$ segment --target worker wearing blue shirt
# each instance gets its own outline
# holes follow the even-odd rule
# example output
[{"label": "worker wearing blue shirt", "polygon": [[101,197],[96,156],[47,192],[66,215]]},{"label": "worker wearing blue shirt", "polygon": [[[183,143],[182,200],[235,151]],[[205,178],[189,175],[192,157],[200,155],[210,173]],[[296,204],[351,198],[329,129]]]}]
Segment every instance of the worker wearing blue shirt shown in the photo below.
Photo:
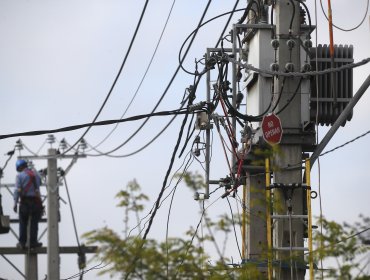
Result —
[{"label": "worker wearing blue shirt", "polygon": [[28,220],[31,219],[30,224],[30,237],[29,235],[30,248],[41,247],[43,243],[39,243],[37,239],[38,233],[38,224],[42,214],[43,208],[39,188],[41,184],[41,179],[38,173],[34,170],[29,169],[25,160],[19,159],[16,163],[16,168],[18,172],[16,179],[14,195],[14,211],[17,212],[17,207],[18,201],[20,198],[19,215],[19,242],[16,246],[22,249],[26,248]]}]

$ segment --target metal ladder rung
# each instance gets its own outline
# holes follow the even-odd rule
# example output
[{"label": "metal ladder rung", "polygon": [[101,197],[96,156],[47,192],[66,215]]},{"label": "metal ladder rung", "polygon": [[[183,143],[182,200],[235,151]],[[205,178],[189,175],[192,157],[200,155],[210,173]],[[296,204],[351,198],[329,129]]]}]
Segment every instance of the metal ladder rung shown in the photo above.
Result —
[{"label": "metal ladder rung", "polygon": [[291,218],[295,219],[293,218],[298,219],[307,219],[308,217],[308,215],[272,215],[271,218],[274,219],[287,219]]},{"label": "metal ladder rung", "polygon": [[273,250],[286,251],[291,251],[289,250],[296,251],[308,251],[310,250],[306,247],[275,247],[277,248],[273,248]]}]

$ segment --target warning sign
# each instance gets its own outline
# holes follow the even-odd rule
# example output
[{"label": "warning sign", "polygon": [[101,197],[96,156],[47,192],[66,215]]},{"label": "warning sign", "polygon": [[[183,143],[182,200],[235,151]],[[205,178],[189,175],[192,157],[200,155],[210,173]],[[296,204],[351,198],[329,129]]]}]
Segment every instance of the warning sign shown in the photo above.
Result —
[{"label": "warning sign", "polygon": [[266,115],[263,117],[262,124],[262,131],[264,140],[271,145],[275,145],[280,143],[281,141],[283,132],[281,122],[279,118],[279,117],[272,113],[273,114]]}]

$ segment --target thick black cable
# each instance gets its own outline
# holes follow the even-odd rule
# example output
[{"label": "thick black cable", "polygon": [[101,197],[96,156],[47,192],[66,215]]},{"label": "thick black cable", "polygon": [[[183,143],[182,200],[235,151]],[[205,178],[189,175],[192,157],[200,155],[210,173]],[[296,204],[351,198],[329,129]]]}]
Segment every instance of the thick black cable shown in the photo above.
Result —
[{"label": "thick black cable", "polygon": [[193,125],[194,117],[195,115],[193,114],[188,126],[187,134],[183,147],[180,152],[178,157],[179,157],[180,159],[183,154],[187,146],[187,145],[195,130],[195,126],[191,131],[191,126]]},{"label": "thick black cable", "polygon": [[[188,117],[188,113],[187,113],[184,118],[181,126],[179,136],[171,157],[170,163],[168,168],[163,182],[162,187],[156,201],[155,206],[151,215],[149,219],[148,226],[145,231],[143,236],[142,241],[140,248],[144,246],[145,239],[146,240],[151,228],[153,221],[158,209],[159,209],[159,205],[164,192],[166,188],[168,178],[173,166],[175,157],[179,146],[181,141],[181,139],[184,129]],[[135,256],[131,265],[133,267],[134,267],[139,258]],[[129,270],[125,276],[125,279],[127,280],[132,272],[132,268],[131,270]]]},{"label": "thick black cable", "polygon": [[[162,187],[156,200],[154,209],[153,210],[148,222],[148,225],[144,233],[140,247],[144,246],[144,243],[149,233],[161,201],[162,197],[167,186],[167,181],[173,166],[176,154],[180,145],[182,137],[189,113],[187,111],[182,122],[180,129],[179,135],[171,157],[169,166],[166,173],[165,177],[163,181]],[[201,75],[198,79],[189,95],[188,102],[188,106],[192,103],[198,85],[201,78]],[[132,263],[132,266],[136,266],[135,265],[138,260],[138,256],[135,256]],[[125,279],[129,279],[129,275],[133,272],[130,269],[125,276]]]},{"label": "thick black cable", "polygon": [[286,79],[286,77],[284,77],[282,83],[278,97],[276,103],[275,102],[274,106],[271,111],[274,112],[280,102],[280,100],[282,96],[282,94],[284,87]]},{"label": "thick black cable", "polygon": [[[180,49],[178,56],[179,61],[180,61],[182,50],[189,39],[192,35],[197,33],[200,28],[212,21],[229,14],[232,13],[247,10],[245,9],[250,9],[251,5],[252,2],[250,2],[247,7],[248,8],[242,9],[238,9],[234,11],[231,11],[223,13],[208,20],[201,24],[194,30],[190,33],[183,43]],[[199,73],[194,73],[187,70],[182,66],[182,65],[183,60],[180,65],[181,69],[185,72],[191,75],[199,75]]]},{"label": "thick black cable", "polygon": [[[129,55],[134,42],[140,26],[146,10],[149,0],[146,0],[146,1],[143,8],[138,22],[133,36],[130,43],[128,50],[127,50],[123,61],[117,74],[109,91],[105,99],[98,112],[94,118],[92,122],[92,123],[96,123],[95,122],[101,113],[112,93],[124,67],[127,59]],[[88,132],[91,128],[93,126],[89,126],[79,139],[68,149],[63,153],[65,154],[68,152],[85,137]]]},{"label": "thick black cable", "polygon": [[276,114],[279,114],[285,110],[294,99],[298,92],[300,88],[303,78],[300,78],[299,82],[296,89],[295,90],[291,98],[289,98],[289,99],[284,106],[277,111]]},{"label": "thick black cable", "polygon": [[308,20],[309,28],[310,32],[309,30],[309,34],[313,31],[312,26],[311,16],[308,8],[306,4],[301,0],[295,0],[297,1],[303,6],[306,12]]},{"label": "thick black cable", "polygon": [[156,205],[150,218],[148,226],[144,234],[143,239],[144,241],[149,233],[155,216],[158,209],[159,204],[164,192],[170,172],[171,172],[175,157],[176,154],[179,147],[184,129],[188,116],[188,114],[186,114],[183,121],[180,129],[179,136],[172,155],[171,158],[170,163],[165,176],[162,186],[162,188],[158,196],[156,201]]},{"label": "thick black cable", "polygon": [[[141,219],[138,224],[129,231],[128,237],[130,237],[131,234],[133,230],[134,230],[141,225],[141,224],[152,212],[155,206],[155,203],[154,203],[151,209],[146,216]],[[186,161],[186,156],[185,158],[181,165],[174,173],[166,189],[169,188],[175,176],[185,163]],[[190,153],[190,156],[184,168],[184,170],[182,176],[187,169],[187,164],[189,167],[192,163],[192,157],[190,152],[189,151],[188,156]],[[171,195],[173,190],[164,198],[163,198],[159,206],[159,208],[161,207],[165,200],[167,200],[170,195]],[[139,235],[142,233],[143,229],[142,229],[139,234]],[[146,224],[145,222],[144,227],[145,229]],[[178,184],[177,182],[176,184]]]},{"label": "thick black cable", "polygon": [[93,154],[87,154],[87,156],[97,157],[100,156],[105,156],[113,158],[123,158],[132,156],[142,151],[148,147],[150,145],[158,138],[159,138],[166,129],[170,126],[177,116],[178,115],[174,115],[171,119],[162,130],[147,143],[143,146],[140,148],[130,153],[122,155],[116,155],[106,154],[98,150],[91,146],[90,148],[95,151],[99,153],[95,155]]},{"label": "thick black cable", "polygon": [[92,123],[88,123],[70,126],[60,128],[56,129],[44,130],[32,131],[24,132],[9,134],[0,135],[0,140],[8,138],[24,136],[33,136],[47,134],[51,134],[56,133],[76,130],[87,127],[92,126],[102,126],[109,125],[117,123],[133,121],[156,116],[164,116],[184,114],[188,114],[187,110],[174,110],[172,111],[164,111],[153,113],[141,115],[134,116],[123,119],[113,120],[106,120]]},{"label": "thick black cable", "polygon": [[227,108],[228,108],[230,115],[234,116],[241,119],[245,121],[253,122],[257,122],[261,121],[263,116],[268,112],[270,105],[268,108],[266,112],[257,116],[253,116],[240,113],[237,109],[233,107],[233,106],[230,102],[227,95],[227,89],[222,88],[222,84],[226,82],[227,84],[227,68],[223,72],[223,66],[227,67],[228,64],[221,63],[221,65],[219,68],[219,75],[221,88],[217,88],[215,91],[219,94],[224,101]]},{"label": "thick black cable", "polygon": [[[225,32],[235,12],[240,0],[237,0],[234,5],[232,12],[229,17],[224,27],[223,31],[222,31],[218,40],[215,46],[215,48],[218,48],[218,46],[223,39]],[[238,24],[243,23],[239,21],[242,21],[240,20],[239,20]]]},{"label": "thick black cable", "polygon": [[[144,81],[151,66],[158,49],[163,36],[165,31],[174,7],[176,0],[173,0],[171,7],[161,33],[156,45],[156,46],[153,52],[150,60],[143,75],[139,84],[135,91],[135,92],[124,112],[121,116],[120,118],[123,118],[132,104],[138,93]],[[106,141],[118,126],[118,123],[112,130],[101,142],[94,146],[94,148],[98,147],[99,146]]]},{"label": "thick black cable", "polygon": [[[139,152],[143,150],[151,144],[166,130],[176,117],[175,115],[171,120],[154,138],[141,148],[131,153],[124,155],[120,156],[110,155],[109,154],[117,150],[126,144],[140,131],[147,121],[147,120],[140,126],[136,132],[115,150],[104,153],[96,150],[100,154],[98,155],[91,155],[94,156],[101,156],[105,155],[109,157],[128,157],[138,153]],[[178,72],[180,68],[180,65],[175,72],[175,73],[164,92],[159,102],[160,103],[164,96],[167,92],[169,88],[172,84],[174,79]],[[154,112],[158,105],[159,105],[157,102],[157,104],[153,111],[151,112]],[[226,28],[228,24],[226,24],[224,29],[227,29]],[[188,48],[190,48],[191,44],[189,44]],[[187,51],[184,57],[185,58]]]},{"label": "thick black cable", "polygon": [[[359,24],[352,28],[347,29],[343,28],[342,28],[338,26],[333,23],[332,25],[339,30],[346,32],[354,31],[355,30],[361,26],[365,20],[368,12],[369,4],[370,1],[368,0],[367,1],[367,5],[366,10],[364,16]],[[323,3],[322,5],[322,0],[320,0],[320,3],[322,11],[326,19],[329,21],[329,19],[327,15],[324,10]]]},{"label": "thick black cable", "polygon": [[[195,33],[189,44],[184,55],[183,56],[172,77],[165,90],[153,109],[152,109],[151,113],[154,113],[155,111],[158,107],[167,93],[173,82],[178,73],[181,68],[182,64],[185,59],[196,36],[196,34]],[[148,121],[149,119],[148,117],[133,134],[121,144],[115,148],[105,153],[106,154],[110,154],[116,151],[128,143],[144,126]],[[198,25],[198,29],[199,29],[199,25],[203,20],[205,15],[208,10],[209,5],[211,1],[212,0],[209,0],[209,1],[205,9]]]},{"label": "thick black cable", "polygon": [[[193,157],[189,157],[189,159],[185,166],[180,178],[178,179],[176,184],[172,191],[172,193],[169,208],[167,217],[166,228],[166,277],[168,278],[169,267],[169,263],[168,261],[169,257],[168,242],[169,224],[171,212],[174,198],[178,185],[181,181],[185,173],[189,167],[190,166],[189,164],[192,158]],[[164,201],[160,202],[163,203],[163,202]]]},{"label": "thick black cable", "polygon": [[[164,133],[165,130],[170,126],[177,116],[178,115],[174,115],[171,119],[162,129],[162,130],[147,143],[145,145],[138,149],[133,152],[127,154],[121,155],[112,155],[104,153],[101,152],[95,149],[92,149],[100,153],[97,155],[90,155],[93,156],[105,156],[115,158],[123,158],[127,157],[132,156],[140,152],[146,148],[150,145]],[[195,86],[197,87],[200,81],[200,76],[197,81]],[[180,108],[179,110],[183,108],[185,103],[183,103]],[[193,120],[194,115],[193,113],[192,118]],[[189,123],[189,129],[190,127],[191,123],[190,125]],[[181,157],[182,153],[181,155],[178,157]]]},{"label": "thick black cable", "polygon": [[289,30],[289,34],[293,33],[292,32],[293,21],[295,16],[296,10],[295,5],[293,1],[294,0],[289,0],[292,6],[292,16],[290,21]]}]

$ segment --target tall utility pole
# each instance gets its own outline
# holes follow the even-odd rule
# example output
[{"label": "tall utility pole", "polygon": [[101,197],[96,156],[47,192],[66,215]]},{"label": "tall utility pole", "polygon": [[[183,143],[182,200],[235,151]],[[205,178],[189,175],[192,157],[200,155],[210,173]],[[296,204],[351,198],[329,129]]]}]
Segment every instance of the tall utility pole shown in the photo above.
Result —
[{"label": "tall utility pole", "polygon": [[47,259],[48,267],[47,271],[48,275],[48,279],[52,280],[56,279],[60,279],[59,250],[59,230],[58,226],[59,204],[59,192],[57,176],[57,165],[56,150],[51,147],[48,151],[48,155],[49,157],[47,161],[48,162],[47,173],[47,189],[48,203],[47,207],[48,227],[48,255]]},{"label": "tall utility pole", "polygon": [[[95,253],[98,248],[94,246],[64,247],[59,247],[59,223],[60,219],[59,204],[59,184],[57,162],[58,158],[71,158],[72,162],[65,171],[63,176],[65,176],[78,158],[86,157],[86,155],[76,153],[72,155],[59,154],[56,149],[50,148],[47,155],[40,156],[36,155],[32,156],[22,156],[21,159],[35,160],[46,159],[47,161],[47,216],[47,247],[34,248],[30,250],[24,250],[20,248],[4,247],[0,248],[0,254],[25,254],[25,275],[20,270],[16,269],[22,276],[28,280],[34,280],[38,279],[38,267],[37,258],[38,254],[43,254],[47,253],[47,278],[51,280],[60,280],[60,254],[72,254],[70,253],[78,254]],[[0,185],[0,187],[7,187],[11,185],[14,187],[14,184],[7,184],[5,185]],[[53,136],[48,137],[52,140],[48,143],[53,144]]]},{"label": "tall utility pole", "polygon": [[[274,165],[277,167],[274,173],[274,182],[281,184],[302,183],[302,172],[301,168],[290,170],[285,169],[290,165],[294,165],[302,162],[302,150],[301,137],[302,133],[301,110],[301,101],[300,88],[298,92],[289,106],[289,110],[285,110],[281,112],[280,117],[284,132],[279,153],[274,154]],[[276,2],[275,10],[276,32],[279,43],[279,47],[277,50],[277,60],[280,70],[295,71],[300,72],[300,52],[299,43],[297,39],[300,35],[300,13],[298,1],[280,0]],[[292,219],[290,224],[287,219],[279,219],[274,228],[274,248],[290,247],[298,247],[303,248],[304,239],[302,222],[297,219]],[[274,209],[277,214],[286,215],[291,208],[290,213],[300,214],[303,213],[303,190],[298,188],[292,193],[290,198],[288,198],[284,189],[275,189],[275,203],[279,206]],[[294,272],[291,267],[289,251],[278,251],[277,260],[286,265],[275,267],[275,272],[280,275],[280,279],[304,279],[305,268],[299,267],[295,267]],[[282,94],[277,110],[279,110],[292,96],[297,89],[299,78],[280,78],[275,81],[275,87],[277,96],[284,82]],[[298,254],[299,264],[303,264],[303,251],[293,253]],[[289,62],[295,69],[288,69]],[[293,244],[289,244],[291,239]]]}]

